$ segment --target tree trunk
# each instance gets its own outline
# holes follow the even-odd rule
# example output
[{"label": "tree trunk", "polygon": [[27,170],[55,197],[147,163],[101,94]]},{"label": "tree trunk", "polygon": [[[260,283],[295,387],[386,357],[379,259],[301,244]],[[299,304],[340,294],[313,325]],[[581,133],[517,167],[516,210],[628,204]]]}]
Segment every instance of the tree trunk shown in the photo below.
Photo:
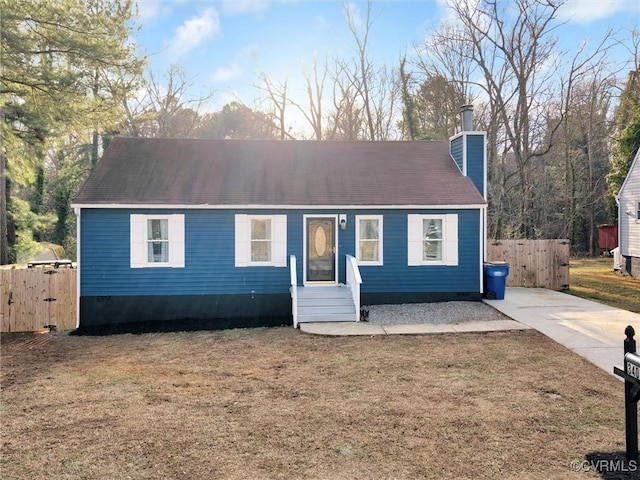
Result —
[{"label": "tree trunk", "polygon": [[8,179],[6,176],[6,159],[5,155],[0,153],[0,234],[0,265],[5,265],[9,263],[8,246],[9,248],[8,241],[7,206],[8,201],[7,196],[8,189],[7,187]]},{"label": "tree trunk", "polygon": [[[36,168],[36,182],[33,193],[31,197],[30,207],[32,212],[39,216],[43,214],[44,210],[44,200],[45,192],[44,186],[45,182],[44,161],[43,155],[39,154],[40,165]],[[36,229],[32,227],[33,240],[40,242],[44,240],[42,229]]]},{"label": "tree trunk", "polygon": [[91,167],[92,169],[97,165],[98,161],[99,137],[99,136],[98,132],[94,130],[92,134],[92,138],[91,159]]}]

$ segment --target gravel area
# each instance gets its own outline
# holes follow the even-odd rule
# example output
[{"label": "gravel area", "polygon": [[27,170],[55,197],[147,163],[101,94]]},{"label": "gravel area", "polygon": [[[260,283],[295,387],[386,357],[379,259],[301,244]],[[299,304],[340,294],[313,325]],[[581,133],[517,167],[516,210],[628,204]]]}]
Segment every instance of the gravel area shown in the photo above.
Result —
[{"label": "gravel area", "polygon": [[379,325],[416,324],[422,323],[439,324],[454,324],[475,321],[489,321],[511,319],[499,311],[481,302],[452,301],[447,302],[412,304],[379,305],[363,306],[364,310],[369,310],[369,323]]}]

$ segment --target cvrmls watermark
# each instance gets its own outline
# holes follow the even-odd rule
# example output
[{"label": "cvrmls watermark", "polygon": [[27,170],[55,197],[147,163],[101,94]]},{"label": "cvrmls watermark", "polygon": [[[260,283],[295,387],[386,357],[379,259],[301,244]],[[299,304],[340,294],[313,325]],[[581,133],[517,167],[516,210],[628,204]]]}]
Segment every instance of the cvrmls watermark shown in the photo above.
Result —
[{"label": "cvrmls watermark", "polygon": [[639,472],[638,462],[634,460],[626,461],[619,459],[598,459],[596,460],[575,460],[570,463],[571,470],[577,472],[587,472],[610,473],[632,473]]}]

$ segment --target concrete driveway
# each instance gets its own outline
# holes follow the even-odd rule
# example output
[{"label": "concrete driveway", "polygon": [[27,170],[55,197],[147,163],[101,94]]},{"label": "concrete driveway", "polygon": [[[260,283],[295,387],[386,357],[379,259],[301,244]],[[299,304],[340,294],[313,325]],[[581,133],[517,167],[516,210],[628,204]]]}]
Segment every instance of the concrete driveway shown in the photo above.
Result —
[{"label": "concrete driveway", "polygon": [[504,300],[483,300],[488,304],[515,320],[535,329],[580,355],[613,375],[613,365],[621,366],[623,359],[623,341],[625,337],[624,331],[627,325],[632,325],[638,334],[636,338],[640,349],[640,314],[630,312],[552,290],[532,288],[507,288]]}]

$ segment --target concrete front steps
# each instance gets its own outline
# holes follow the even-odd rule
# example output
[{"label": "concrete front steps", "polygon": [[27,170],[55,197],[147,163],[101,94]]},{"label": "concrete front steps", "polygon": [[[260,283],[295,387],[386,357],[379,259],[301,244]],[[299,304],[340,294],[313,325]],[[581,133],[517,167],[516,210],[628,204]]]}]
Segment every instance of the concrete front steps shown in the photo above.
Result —
[{"label": "concrete front steps", "polygon": [[351,292],[349,288],[345,286],[313,286],[297,287],[298,308],[297,315],[298,323],[333,322],[354,322],[357,320],[356,311]]}]

